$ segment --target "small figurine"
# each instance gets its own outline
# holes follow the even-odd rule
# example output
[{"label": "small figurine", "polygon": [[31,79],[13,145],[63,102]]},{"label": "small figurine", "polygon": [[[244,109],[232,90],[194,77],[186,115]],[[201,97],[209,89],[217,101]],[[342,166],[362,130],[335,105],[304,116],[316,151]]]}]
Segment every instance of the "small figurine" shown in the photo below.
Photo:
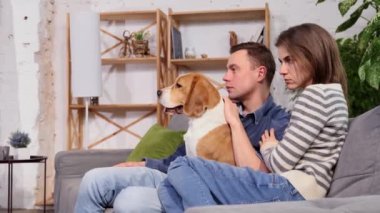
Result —
[{"label": "small figurine", "polygon": [[124,37],[123,44],[124,45],[120,50],[119,56],[122,57],[128,57],[132,54],[131,41],[133,34],[132,34],[127,30],[126,29],[123,33],[123,39]]},{"label": "small figurine", "polygon": [[189,59],[193,59],[196,58],[195,48],[194,47],[191,49],[187,47],[185,49],[185,58]]},{"label": "small figurine", "polygon": [[233,31],[229,31],[230,39],[229,38],[230,46],[234,46],[234,45],[238,44],[237,34]]}]

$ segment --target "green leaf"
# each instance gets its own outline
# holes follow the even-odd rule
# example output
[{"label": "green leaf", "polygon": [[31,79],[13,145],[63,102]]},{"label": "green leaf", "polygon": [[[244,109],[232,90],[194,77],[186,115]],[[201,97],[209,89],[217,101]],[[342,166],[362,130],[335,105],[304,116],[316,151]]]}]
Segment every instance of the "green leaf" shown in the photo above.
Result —
[{"label": "green leaf", "polygon": [[375,62],[377,63],[372,64],[371,69],[367,70],[366,71],[366,80],[369,85],[378,90],[379,90],[380,78],[380,61]]},{"label": "green leaf", "polygon": [[326,0],[318,0],[316,4],[322,3]]},{"label": "green leaf", "polygon": [[371,65],[371,61],[370,60],[366,60],[364,64],[360,66],[358,72],[360,80],[363,81],[366,79],[366,70],[370,69]]},{"label": "green leaf", "polygon": [[370,60],[368,60],[361,66],[360,67],[358,72],[360,80],[363,81],[365,80],[370,86],[378,90],[379,89],[380,81],[380,61],[376,61],[375,63],[372,63],[370,58]]},{"label": "green leaf", "polygon": [[339,10],[342,16],[344,16],[351,7],[355,4],[356,4],[357,0],[342,0],[338,5]]},{"label": "green leaf", "polygon": [[368,44],[373,37],[377,35],[378,36],[380,36],[380,12],[378,12],[372,19],[359,35],[359,48],[362,49],[367,48]]},{"label": "green leaf", "polygon": [[373,0],[373,2],[375,5],[375,6],[379,7],[380,5],[380,0]]},{"label": "green leaf", "polygon": [[361,15],[363,11],[363,10],[367,9],[370,3],[371,2],[365,2],[350,15],[350,18],[338,26],[337,31],[336,29],[337,34],[338,32],[342,32],[346,30],[355,24]]},{"label": "green leaf", "polygon": [[361,64],[358,71],[359,77],[361,81],[365,81],[372,87],[378,90],[379,89],[380,79],[380,39],[379,37],[375,37],[369,45],[364,54],[361,61]]},{"label": "green leaf", "polygon": [[380,99],[379,90],[377,90],[373,87],[368,84],[367,81],[361,81],[358,74],[359,66],[362,60],[363,52],[362,50],[361,53],[357,47],[358,43],[357,36],[354,36],[350,38],[338,39],[337,42],[340,51],[340,55],[347,75],[348,85],[348,97],[349,113],[350,117],[354,117],[379,105],[380,103]]},{"label": "green leaf", "polygon": [[371,42],[366,44],[367,48],[366,48],[361,61],[361,64],[365,64],[363,63],[371,59],[371,61],[376,62],[376,61],[380,61],[380,39],[379,37],[375,37]]}]

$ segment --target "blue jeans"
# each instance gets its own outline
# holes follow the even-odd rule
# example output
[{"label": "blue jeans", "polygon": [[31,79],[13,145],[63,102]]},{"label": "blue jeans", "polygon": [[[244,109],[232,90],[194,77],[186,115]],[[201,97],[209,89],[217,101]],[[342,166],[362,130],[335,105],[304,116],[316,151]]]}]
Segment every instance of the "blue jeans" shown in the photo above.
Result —
[{"label": "blue jeans", "polygon": [[105,209],[109,207],[113,207],[115,212],[163,212],[157,193],[157,188],[160,183],[167,175],[157,170],[144,167],[109,167],[107,168],[99,168],[91,170],[85,174],[81,182],[75,208],[75,213],[89,213],[104,212]]},{"label": "blue jeans", "polygon": [[158,193],[161,203],[166,211],[171,213],[182,212],[188,208],[196,206],[215,205],[242,204],[247,204],[280,201],[305,200],[293,186],[289,183],[287,179],[277,174],[269,173],[265,173],[247,168],[241,168],[232,166],[225,164],[193,157],[180,157],[173,161],[170,165],[167,178],[161,183],[158,189]]}]

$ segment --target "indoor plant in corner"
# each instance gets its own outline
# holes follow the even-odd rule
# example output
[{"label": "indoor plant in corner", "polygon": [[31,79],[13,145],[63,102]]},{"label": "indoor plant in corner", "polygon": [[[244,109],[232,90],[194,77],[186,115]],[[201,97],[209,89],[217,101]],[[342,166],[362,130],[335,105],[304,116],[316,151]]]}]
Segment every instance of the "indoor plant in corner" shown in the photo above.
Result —
[{"label": "indoor plant in corner", "polygon": [[[364,0],[360,1],[354,0],[340,0],[338,5],[339,13],[343,16],[351,12],[349,18],[338,26],[336,30],[337,33],[345,31],[354,25],[360,19],[365,20],[367,24],[363,27],[359,33],[349,38],[341,38],[337,40],[343,64],[346,70],[348,81],[348,96],[350,116],[354,117],[380,104],[380,97],[379,93],[380,87],[380,0]],[[324,0],[318,0],[317,4],[326,1]],[[369,13],[363,14],[365,10],[371,11]]]},{"label": "indoor plant in corner", "polygon": [[15,132],[11,133],[11,135],[9,138],[9,144],[13,147],[14,155],[14,159],[29,159],[30,157],[30,153],[27,147],[30,144],[31,140],[28,134],[24,132],[18,130]]}]

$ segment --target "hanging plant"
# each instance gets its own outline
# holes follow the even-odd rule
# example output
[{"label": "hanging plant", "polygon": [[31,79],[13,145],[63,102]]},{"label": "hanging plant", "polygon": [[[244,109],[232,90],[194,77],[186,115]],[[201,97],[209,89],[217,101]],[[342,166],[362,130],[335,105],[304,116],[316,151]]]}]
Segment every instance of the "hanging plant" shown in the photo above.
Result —
[{"label": "hanging plant", "polygon": [[12,147],[17,148],[25,148],[30,144],[31,140],[28,134],[18,130],[15,132],[11,133],[11,136],[9,138],[9,142],[8,142]]}]

